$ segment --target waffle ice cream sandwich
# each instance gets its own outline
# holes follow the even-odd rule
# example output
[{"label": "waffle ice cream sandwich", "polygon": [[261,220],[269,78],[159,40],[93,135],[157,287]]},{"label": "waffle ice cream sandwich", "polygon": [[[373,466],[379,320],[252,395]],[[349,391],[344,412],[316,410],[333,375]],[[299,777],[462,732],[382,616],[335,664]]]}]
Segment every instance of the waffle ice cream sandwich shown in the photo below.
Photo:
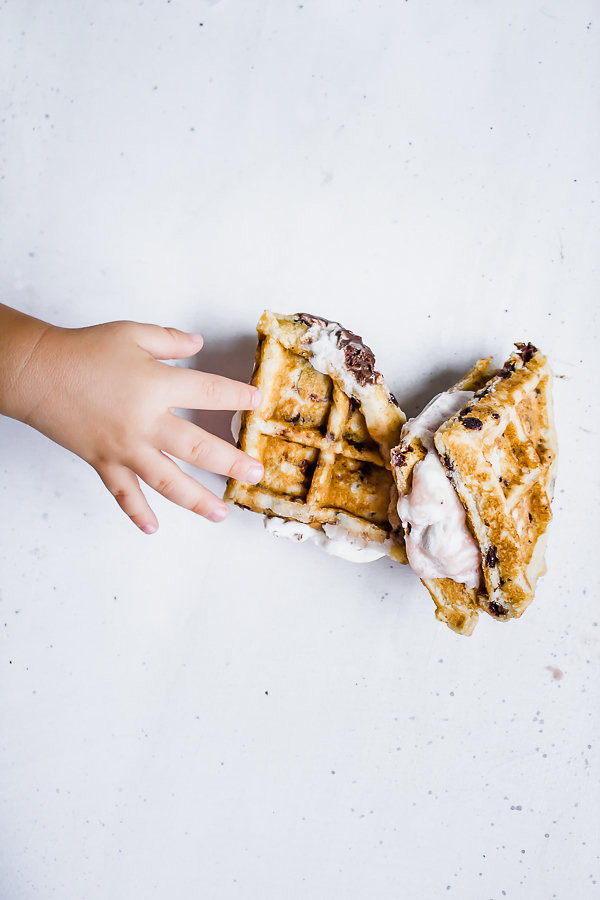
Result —
[{"label": "waffle ice cream sandwich", "polygon": [[557,442],[553,421],[550,368],[544,355],[531,344],[520,343],[499,372],[491,367],[490,360],[480,360],[456,386],[432,400],[421,414],[404,425],[399,445],[392,450],[392,464],[399,495],[398,512],[404,526],[408,560],[433,597],[438,618],[459,634],[471,634],[481,609],[501,621],[520,616],[532,601],[538,577],[545,572],[544,552],[555,478]]},{"label": "waffle ice cream sandwich", "polygon": [[257,486],[229,479],[223,499],[264,515],[267,531],[301,541],[312,541],[331,554],[357,561],[368,561],[386,555],[400,562],[407,562],[402,528],[395,511],[397,498],[390,460],[390,449],[397,443],[405,417],[376,367],[373,353],[360,338],[336,323],[309,314],[279,315],[266,311],[257,325],[258,342],[252,383],[261,389],[263,400],[258,410],[242,412],[237,446],[264,464],[264,477]]}]

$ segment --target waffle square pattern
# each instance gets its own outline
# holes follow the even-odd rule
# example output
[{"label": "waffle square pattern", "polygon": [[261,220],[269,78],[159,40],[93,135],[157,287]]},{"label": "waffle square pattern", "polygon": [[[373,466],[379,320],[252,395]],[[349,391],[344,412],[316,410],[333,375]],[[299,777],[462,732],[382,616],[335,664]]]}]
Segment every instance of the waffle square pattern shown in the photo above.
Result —
[{"label": "waffle square pattern", "polygon": [[[538,577],[545,572],[546,531],[552,515],[550,506],[553,495],[557,454],[557,441],[553,418],[551,388],[552,374],[545,356],[531,344],[521,343],[499,371],[492,368],[489,359],[482,360],[448,393],[469,392],[468,399],[461,408],[438,427],[433,436],[435,451],[466,513],[466,524],[480,550],[480,587],[472,587],[451,578],[421,577],[435,603],[437,617],[458,633],[471,634],[481,609],[500,621],[519,617],[532,601]],[[410,496],[415,468],[425,458],[427,451],[418,437],[411,436],[408,422],[399,446],[391,452],[399,497]]]},{"label": "waffle square pattern", "polygon": [[[263,400],[258,410],[243,413],[238,445],[264,464],[264,477],[259,485],[248,485],[230,478],[224,499],[287,524],[287,535],[302,540],[313,534],[297,524],[317,531],[326,546],[329,540],[346,545],[367,559],[386,554],[404,563],[405,557],[401,528],[394,529],[388,517],[391,500],[396,498],[388,451],[398,437],[404,417],[372,364],[366,374],[359,350],[371,351],[351,334],[353,371],[346,366],[347,353],[339,352],[350,334],[337,325],[308,315],[280,316],[265,312],[258,325],[259,342],[252,382],[262,391]],[[316,360],[311,345],[319,341],[322,348],[325,335],[332,350],[329,360]]]},{"label": "waffle square pattern", "polygon": [[546,571],[544,555],[547,528],[552,516],[550,505],[554,490],[557,442],[553,419],[551,388],[552,375],[546,357],[532,345],[521,344],[504,365],[474,396],[471,402],[442,426],[435,435],[435,447],[448,468],[450,477],[463,504],[482,553],[483,590],[478,593],[478,605],[494,617],[504,619],[520,616],[533,599],[537,578]]}]

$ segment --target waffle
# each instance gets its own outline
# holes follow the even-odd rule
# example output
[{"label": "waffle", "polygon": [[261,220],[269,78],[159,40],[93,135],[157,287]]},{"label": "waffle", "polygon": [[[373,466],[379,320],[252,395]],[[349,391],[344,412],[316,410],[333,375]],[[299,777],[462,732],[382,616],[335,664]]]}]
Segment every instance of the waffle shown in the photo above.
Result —
[{"label": "waffle", "polygon": [[[532,344],[519,343],[501,370],[492,372],[489,360],[480,360],[455,389],[475,391],[472,401],[437,429],[434,436],[435,448],[466,511],[467,523],[481,550],[482,568],[481,587],[476,590],[446,578],[422,579],[434,599],[437,617],[458,633],[471,634],[481,609],[500,620],[519,617],[532,601],[538,577],[545,572],[544,552],[547,526],[551,518],[550,504],[553,493],[557,451],[557,442],[553,421],[551,391],[551,372],[546,359]],[[392,452],[394,474],[400,495],[410,492],[413,468],[426,453],[419,439],[400,442]]]},{"label": "waffle", "polygon": [[376,369],[373,354],[360,338],[335,323],[307,314],[284,316],[265,311],[258,324],[258,345],[252,382],[261,389],[263,399],[259,409],[242,413],[238,446],[264,464],[264,477],[258,485],[249,485],[229,478],[223,499],[264,515],[284,527],[270,529],[303,540],[309,534],[328,549],[341,544],[359,551],[379,551],[400,562],[407,562],[401,525],[397,516],[393,524],[387,519],[391,496],[396,496],[390,461],[390,449],[398,440],[405,417]]}]

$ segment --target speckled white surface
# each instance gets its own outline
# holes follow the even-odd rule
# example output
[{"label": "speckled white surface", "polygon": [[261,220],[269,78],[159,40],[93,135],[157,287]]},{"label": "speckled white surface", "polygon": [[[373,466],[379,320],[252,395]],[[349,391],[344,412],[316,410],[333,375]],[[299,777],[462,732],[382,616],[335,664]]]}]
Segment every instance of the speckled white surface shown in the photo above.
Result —
[{"label": "speckled white surface", "polygon": [[[598,81],[598,7],[592,0],[492,2],[286,2],[119,2],[6,0],[0,4],[0,298],[63,325],[132,317],[205,332],[205,366],[244,378],[252,365],[254,324],[263,308],[321,313],[364,335],[408,414],[484,355],[507,356],[513,340],[533,340],[553,358],[561,455],[548,571],[526,616],[505,626],[483,617],[472,639],[460,638],[436,623],[428,595],[411,573],[382,560],[361,568],[268,537],[255,517],[236,511],[222,526],[211,526],[153,496],[162,530],[149,539],[131,527],[88,466],[17,422],[0,422],[0,894],[4,900],[172,898],[460,898],[464,900],[594,898],[600,890],[598,514]],[[229,419],[216,416],[210,423],[226,436]]]}]

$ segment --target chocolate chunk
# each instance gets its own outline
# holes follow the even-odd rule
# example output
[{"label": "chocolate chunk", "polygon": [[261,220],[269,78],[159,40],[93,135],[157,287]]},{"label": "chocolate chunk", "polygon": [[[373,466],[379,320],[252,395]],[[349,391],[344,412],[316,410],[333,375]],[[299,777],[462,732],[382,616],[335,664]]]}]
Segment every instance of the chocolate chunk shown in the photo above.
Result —
[{"label": "chocolate chunk", "polygon": [[525,364],[530,361],[530,360],[537,351],[538,348],[534,346],[531,342],[526,343],[522,342],[516,342],[515,345],[519,351],[519,356],[520,354],[522,360]]},{"label": "chocolate chunk", "polygon": [[487,604],[487,609],[491,615],[497,618],[507,618],[508,611],[498,603],[494,601],[490,601],[488,605]]},{"label": "chocolate chunk", "polygon": [[394,448],[391,452],[391,457],[392,465],[398,468],[400,468],[406,465],[406,454],[413,451],[412,446],[408,445],[404,450],[399,447]]},{"label": "chocolate chunk", "polygon": [[504,365],[502,369],[499,374],[501,378],[505,378],[509,377],[511,373],[515,372],[515,363],[509,360]]},{"label": "chocolate chunk", "polygon": [[327,325],[331,324],[330,320],[320,317],[314,316],[313,314],[303,313],[298,313],[296,314],[298,321],[309,326],[319,323],[317,324]]},{"label": "chocolate chunk", "polygon": [[462,408],[458,414],[460,418],[463,418],[467,416],[470,410],[470,408],[467,404],[463,409]]},{"label": "chocolate chunk", "polygon": [[391,462],[394,467],[399,468],[406,465],[405,452],[398,447],[391,450]]},{"label": "chocolate chunk", "polygon": [[454,466],[450,457],[448,453],[446,453],[441,457],[441,461],[445,469],[450,472],[454,470]]},{"label": "chocolate chunk", "polygon": [[495,545],[491,545],[487,551],[485,558],[485,564],[490,568],[495,567],[498,561],[497,549]]},{"label": "chocolate chunk", "polygon": [[468,416],[468,417],[461,419],[461,421],[464,427],[470,430],[481,430],[482,426],[482,421],[476,417]]},{"label": "chocolate chunk", "polygon": [[379,374],[375,368],[375,358],[371,349],[362,342],[362,338],[350,332],[342,331],[338,339],[338,346],[343,350],[347,367],[354,375],[359,385],[376,384]]},{"label": "chocolate chunk", "polygon": [[346,329],[340,325],[324,318],[305,313],[296,313],[298,321],[308,326],[319,324],[326,327],[331,324],[335,324],[339,330],[336,335],[338,347],[344,352],[346,366],[353,374],[359,385],[374,384],[381,380],[381,375],[375,368],[375,358],[373,352],[363,341],[361,337]]}]

